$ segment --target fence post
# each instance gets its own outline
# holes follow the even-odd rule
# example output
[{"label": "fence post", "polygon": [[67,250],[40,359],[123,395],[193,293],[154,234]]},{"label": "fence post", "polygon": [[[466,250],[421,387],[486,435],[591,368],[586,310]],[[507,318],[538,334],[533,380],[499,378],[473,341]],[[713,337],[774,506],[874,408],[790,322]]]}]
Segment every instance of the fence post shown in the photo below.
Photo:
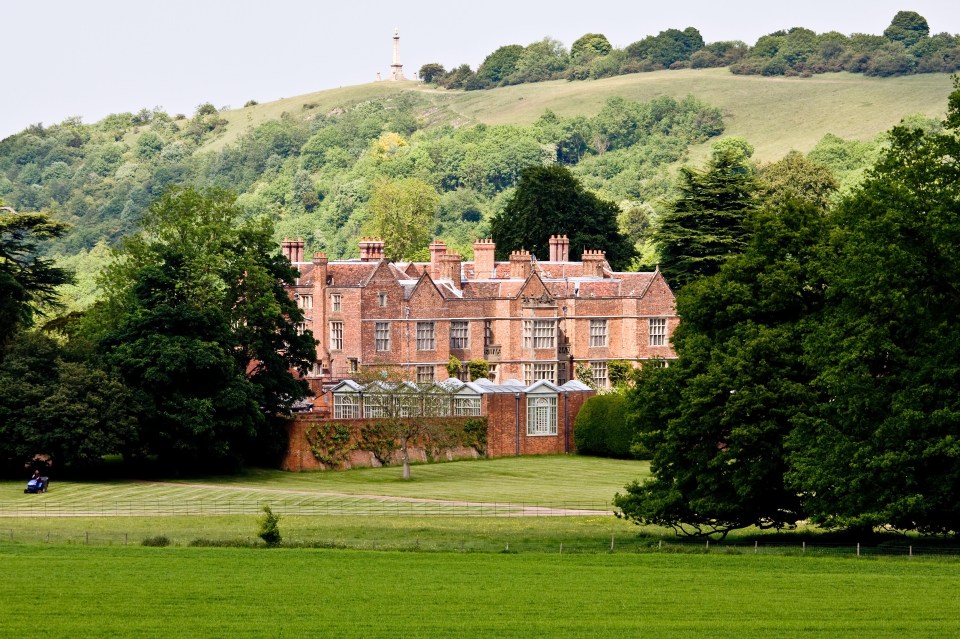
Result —
[{"label": "fence post", "polygon": [[610,551],[612,552],[614,551],[615,541],[615,535],[612,534],[611,537]]},{"label": "fence post", "polygon": [[805,541],[803,541],[802,544],[802,553],[805,554]]},{"label": "fence post", "polygon": [[912,550],[912,545],[910,545],[909,548],[909,554],[908,556],[912,558],[913,555]]},{"label": "fence post", "polygon": [[860,542],[857,542],[856,551],[857,549],[857,557],[860,557]]},{"label": "fence post", "polygon": [[563,548],[563,544],[564,543],[560,542],[560,553],[562,556]]},{"label": "fence post", "polygon": [[707,539],[706,542],[706,550],[709,551],[709,539]]},{"label": "fence post", "polygon": [[758,551],[758,540],[755,540],[754,551],[756,555]]}]

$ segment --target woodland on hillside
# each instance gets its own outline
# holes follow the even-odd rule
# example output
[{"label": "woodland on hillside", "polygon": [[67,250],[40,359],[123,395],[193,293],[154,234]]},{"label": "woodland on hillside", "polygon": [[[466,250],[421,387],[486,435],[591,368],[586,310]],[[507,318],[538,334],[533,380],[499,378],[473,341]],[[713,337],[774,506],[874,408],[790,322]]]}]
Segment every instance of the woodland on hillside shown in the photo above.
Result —
[{"label": "woodland on hillside", "polygon": [[558,41],[548,37],[525,46],[514,44],[502,46],[487,56],[475,72],[466,63],[449,69],[438,63],[422,65],[418,77],[425,82],[452,89],[479,90],[508,85],[559,79],[582,80],[666,69],[729,67],[733,73],[773,76],[810,76],[814,74],[843,71],[874,76],[888,76],[921,73],[952,73],[960,68],[960,36],[944,32],[931,34],[927,19],[913,11],[899,11],[882,35],[855,33],[848,36],[835,31],[820,33],[798,26],[764,35],[752,46],[738,40],[706,43],[697,28],[668,29],[634,42],[622,48],[615,48],[603,34],[587,33],[576,40],[568,50]]}]

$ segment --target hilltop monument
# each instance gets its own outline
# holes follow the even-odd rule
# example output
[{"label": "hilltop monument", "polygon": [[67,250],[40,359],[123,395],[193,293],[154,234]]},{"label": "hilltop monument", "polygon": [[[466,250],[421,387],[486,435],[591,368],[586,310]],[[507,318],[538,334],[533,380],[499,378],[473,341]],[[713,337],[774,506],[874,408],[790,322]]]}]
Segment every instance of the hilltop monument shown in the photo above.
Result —
[{"label": "hilltop monument", "polygon": [[395,81],[406,80],[403,74],[402,67],[403,66],[400,61],[399,44],[399,32],[398,28],[395,28],[393,39],[393,55],[391,67],[390,78],[388,79]]}]

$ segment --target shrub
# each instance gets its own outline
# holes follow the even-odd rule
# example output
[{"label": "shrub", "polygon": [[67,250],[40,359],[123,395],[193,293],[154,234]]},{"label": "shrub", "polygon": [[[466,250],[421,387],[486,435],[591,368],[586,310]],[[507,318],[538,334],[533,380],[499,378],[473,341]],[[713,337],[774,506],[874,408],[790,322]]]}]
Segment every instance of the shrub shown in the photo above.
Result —
[{"label": "shrub", "polygon": [[280,515],[273,513],[269,506],[264,506],[263,510],[265,514],[259,521],[260,527],[258,535],[266,544],[270,548],[275,548],[280,546],[282,539],[279,527]]},{"label": "shrub", "polygon": [[577,452],[580,454],[619,458],[632,458],[631,447],[633,433],[627,425],[625,399],[621,394],[596,395],[586,401],[577,416],[574,426],[574,439]]},{"label": "shrub", "polygon": [[143,538],[142,544],[143,546],[158,547],[164,547],[169,546],[171,542],[170,542],[169,538],[163,535],[158,536]]}]

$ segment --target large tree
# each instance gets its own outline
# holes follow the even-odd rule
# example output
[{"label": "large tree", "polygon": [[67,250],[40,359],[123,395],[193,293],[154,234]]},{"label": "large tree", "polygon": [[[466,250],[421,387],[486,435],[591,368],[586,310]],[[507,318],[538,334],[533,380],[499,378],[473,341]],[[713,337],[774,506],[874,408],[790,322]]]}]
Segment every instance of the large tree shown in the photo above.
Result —
[{"label": "large tree", "polygon": [[765,528],[787,528],[803,517],[803,504],[796,491],[786,484],[787,460],[785,442],[794,421],[814,400],[807,386],[811,376],[802,359],[801,340],[810,329],[810,317],[821,307],[822,292],[812,258],[818,254],[827,226],[822,210],[800,200],[788,200],[776,206],[751,211],[745,223],[752,238],[742,254],[730,258],[716,274],[691,283],[678,294],[677,303],[682,322],[672,340],[679,359],[668,368],[645,367],[634,388],[628,392],[629,412],[642,447],[653,451],[652,480],[632,483],[615,501],[626,517],[635,521],[672,527],[681,533],[724,536],[731,530],[752,525]]},{"label": "large tree", "polygon": [[743,222],[748,211],[755,206],[755,181],[752,167],[748,160],[752,149],[735,141],[717,142],[711,159],[703,171],[688,167],[681,168],[678,189],[679,195],[661,218],[654,239],[659,250],[661,270],[674,290],[678,290],[699,278],[717,273],[724,262],[743,251],[747,238]]},{"label": "large tree", "polygon": [[960,127],[960,81],[955,83],[946,133],[929,133],[902,125],[890,133],[891,144],[862,186],[839,204],[829,250],[823,259],[828,305],[818,328],[807,340],[808,365],[818,372],[814,387],[823,399],[792,435],[794,487],[803,493],[814,520],[829,525],[891,527],[937,533],[960,533],[960,394],[956,385],[960,374],[960,264],[956,247],[960,241]]},{"label": "large tree", "polygon": [[313,335],[297,331],[303,315],[282,288],[293,281],[297,274],[277,252],[268,221],[242,219],[232,194],[217,190],[202,191],[189,188],[170,191],[154,203],[144,221],[144,231],[127,241],[117,261],[108,268],[104,282],[108,299],[91,313],[90,324],[108,363],[136,394],[141,410],[140,423],[143,451],[177,464],[241,462],[256,442],[262,447],[279,434],[268,419],[307,394],[306,384],[292,377],[290,369],[304,371],[313,362]]},{"label": "large tree", "polygon": [[499,259],[506,259],[513,250],[526,249],[543,260],[549,256],[549,239],[551,235],[566,234],[570,241],[570,257],[574,258],[585,249],[605,251],[607,260],[614,270],[624,270],[634,256],[634,249],[629,239],[620,232],[617,223],[618,207],[586,190],[565,166],[532,166],[522,170],[517,189],[504,208],[491,220],[491,231]]},{"label": "large tree", "polygon": [[62,236],[68,228],[66,224],[52,220],[45,213],[27,212],[18,212],[0,202],[0,348],[19,328],[31,325],[36,314],[42,312],[42,307],[55,301],[57,297],[57,287],[72,281],[72,275],[65,270],[55,266],[52,260],[38,256],[37,250],[39,241]]}]

